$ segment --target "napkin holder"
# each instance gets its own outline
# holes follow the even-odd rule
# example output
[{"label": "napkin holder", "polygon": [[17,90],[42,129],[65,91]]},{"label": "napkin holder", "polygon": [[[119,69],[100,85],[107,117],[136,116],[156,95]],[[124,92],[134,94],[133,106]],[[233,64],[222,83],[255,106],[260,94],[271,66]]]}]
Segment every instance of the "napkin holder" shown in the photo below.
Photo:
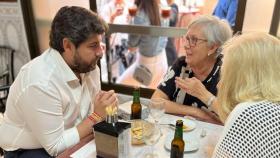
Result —
[{"label": "napkin holder", "polygon": [[97,124],[93,126],[95,133],[96,153],[98,158],[129,158],[129,151],[130,139],[129,141],[130,135],[130,127],[131,127],[130,123],[120,122],[113,122],[115,121],[110,122],[110,120],[114,120],[116,118],[106,118],[107,121],[104,121]]}]

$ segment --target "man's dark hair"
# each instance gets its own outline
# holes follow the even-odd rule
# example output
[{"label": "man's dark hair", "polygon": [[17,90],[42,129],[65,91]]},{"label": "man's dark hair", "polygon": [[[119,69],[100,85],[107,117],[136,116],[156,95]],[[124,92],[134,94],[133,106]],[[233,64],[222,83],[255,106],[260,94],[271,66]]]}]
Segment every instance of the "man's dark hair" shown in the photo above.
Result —
[{"label": "man's dark hair", "polygon": [[49,45],[61,53],[64,52],[63,43],[63,38],[67,38],[77,47],[82,43],[88,39],[92,34],[102,34],[108,30],[108,26],[103,19],[102,19],[95,13],[84,8],[75,6],[65,6],[60,9],[57,13],[53,20],[51,27],[50,34],[50,40]]}]

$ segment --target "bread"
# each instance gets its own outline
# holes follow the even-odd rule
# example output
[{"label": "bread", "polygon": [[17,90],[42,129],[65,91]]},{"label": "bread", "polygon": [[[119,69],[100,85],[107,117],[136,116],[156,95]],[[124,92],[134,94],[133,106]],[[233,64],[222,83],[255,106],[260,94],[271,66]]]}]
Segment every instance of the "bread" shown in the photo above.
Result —
[{"label": "bread", "polygon": [[136,120],[138,121],[134,121],[132,124],[131,129],[131,144],[134,145],[139,145],[144,144],[143,140],[142,139],[142,132],[143,134],[142,127],[142,121],[140,120]]}]

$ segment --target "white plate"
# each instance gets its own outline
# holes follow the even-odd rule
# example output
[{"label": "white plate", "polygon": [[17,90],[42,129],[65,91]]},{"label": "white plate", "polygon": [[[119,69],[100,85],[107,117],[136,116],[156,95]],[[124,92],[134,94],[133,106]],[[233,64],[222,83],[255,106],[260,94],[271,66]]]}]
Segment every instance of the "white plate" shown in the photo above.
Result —
[{"label": "white plate", "polygon": [[[184,130],[182,131],[186,132],[191,131],[196,128],[196,124],[194,120],[192,120],[185,118],[180,119],[183,121],[183,125],[187,127],[182,129]],[[176,120],[173,120],[171,123],[175,125],[176,125]],[[174,127],[170,126],[171,127],[174,129],[176,129]]]},{"label": "white plate", "polygon": [[[195,138],[186,137],[184,134],[184,139],[183,137],[185,144],[184,152],[190,152],[198,150],[199,146],[199,142],[198,139],[193,139]],[[169,151],[171,150],[171,141],[172,141],[174,137],[175,136],[170,134],[168,135],[167,135],[164,145],[165,149]]]}]

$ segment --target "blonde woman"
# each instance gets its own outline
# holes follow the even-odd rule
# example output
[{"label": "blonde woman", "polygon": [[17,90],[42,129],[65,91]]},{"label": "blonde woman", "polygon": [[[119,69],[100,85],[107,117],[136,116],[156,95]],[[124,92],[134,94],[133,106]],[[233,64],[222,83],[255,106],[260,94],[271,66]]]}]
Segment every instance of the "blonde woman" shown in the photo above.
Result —
[{"label": "blonde woman", "polygon": [[270,35],[263,33],[251,33],[239,36],[232,39],[225,45],[223,50],[224,56],[223,64],[221,74],[221,79],[218,87],[219,91],[218,96],[218,105],[220,105],[218,113],[221,118],[225,123],[225,128],[222,136],[215,149],[213,158],[235,158],[239,157],[254,158],[265,158],[280,157],[280,132],[280,72],[280,41],[276,38]]}]

